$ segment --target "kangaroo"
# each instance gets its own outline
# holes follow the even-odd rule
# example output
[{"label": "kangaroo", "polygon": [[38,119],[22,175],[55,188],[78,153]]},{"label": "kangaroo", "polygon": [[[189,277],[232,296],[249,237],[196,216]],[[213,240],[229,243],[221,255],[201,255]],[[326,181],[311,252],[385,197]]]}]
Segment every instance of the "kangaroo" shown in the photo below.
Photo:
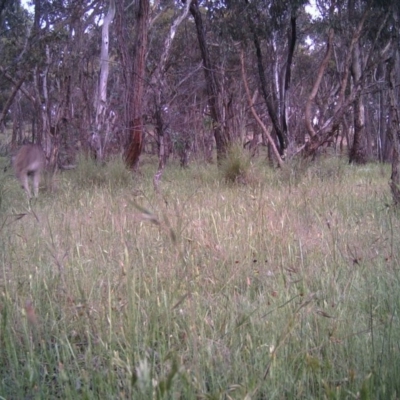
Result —
[{"label": "kangaroo", "polygon": [[31,198],[31,193],[29,185],[28,176],[32,176],[34,195],[36,198],[38,195],[40,179],[40,175],[45,165],[45,156],[42,147],[36,144],[26,144],[21,147],[13,159],[12,163],[16,177],[19,179],[29,198]]}]

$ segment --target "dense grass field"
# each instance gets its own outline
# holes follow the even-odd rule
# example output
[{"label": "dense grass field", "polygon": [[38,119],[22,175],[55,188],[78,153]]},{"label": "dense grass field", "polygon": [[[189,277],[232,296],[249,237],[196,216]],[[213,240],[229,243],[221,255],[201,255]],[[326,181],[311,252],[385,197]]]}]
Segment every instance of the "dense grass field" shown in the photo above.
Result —
[{"label": "dense grass field", "polygon": [[102,167],[82,159],[77,169],[58,174],[52,183],[46,181],[38,200],[29,202],[13,177],[7,172],[0,178],[0,350],[0,399],[394,399],[400,399],[400,214],[390,206],[389,167],[380,165],[352,166],[337,157],[290,165],[287,170],[272,170],[262,159],[251,165],[244,182],[227,183],[215,165],[192,164],[188,170],[168,164],[160,185],[160,193],[154,192],[152,180],[157,160],[143,160],[140,173],[132,178],[118,160]]}]

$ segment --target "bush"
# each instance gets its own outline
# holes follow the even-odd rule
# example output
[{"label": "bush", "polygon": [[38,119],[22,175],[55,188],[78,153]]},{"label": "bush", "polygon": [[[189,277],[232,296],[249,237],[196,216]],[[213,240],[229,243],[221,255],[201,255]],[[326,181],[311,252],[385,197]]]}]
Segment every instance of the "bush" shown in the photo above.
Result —
[{"label": "bush", "polygon": [[250,177],[250,168],[251,166],[249,153],[239,144],[232,144],[229,148],[226,155],[225,159],[222,161],[220,170],[223,178],[226,182],[247,184]]}]

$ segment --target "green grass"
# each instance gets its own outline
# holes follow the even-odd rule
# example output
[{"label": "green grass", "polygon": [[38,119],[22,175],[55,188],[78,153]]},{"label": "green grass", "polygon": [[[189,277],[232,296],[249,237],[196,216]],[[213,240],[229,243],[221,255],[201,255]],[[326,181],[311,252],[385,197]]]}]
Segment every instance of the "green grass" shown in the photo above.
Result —
[{"label": "green grass", "polygon": [[2,181],[0,256],[0,396],[9,399],[79,398],[130,399],[396,399],[400,397],[400,273],[400,223],[398,213],[390,207],[389,168],[374,164],[356,167],[334,158],[274,171],[259,161],[250,166],[258,178],[237,186],[225,182],[216,166],[192,165],[187,169],[167,165],[160,186],[160,196],[153,191],[152,176],[156,171],[157,160],[143,160],[140,174],[128,179],[117,160],[98,171],[91,165],[57,175],[53,191],[43,189],[38,200],[29,204],[15,180],[7,175]]}]

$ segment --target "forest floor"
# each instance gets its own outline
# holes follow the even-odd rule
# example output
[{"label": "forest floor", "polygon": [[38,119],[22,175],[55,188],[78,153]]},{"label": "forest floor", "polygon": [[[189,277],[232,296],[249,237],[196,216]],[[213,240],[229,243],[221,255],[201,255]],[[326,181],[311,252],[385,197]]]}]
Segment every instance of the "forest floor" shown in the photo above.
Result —
[{"label": "forest floor", "polygon": [[258,160],[245,184],[226,184],[215,165],[191,164],[187,170],[170,163],[162,176],[159,193],[154,192],[152,180],[157,160],[144,160],[139,173],[132,177],[118,160],[101,167],[89,161],[43,182],[39,198],[29,202],[10,172],[0,179],[0,397],[8,399],[117,399],[334,399],[351,398],[398,399],[400,395],[400,215],[391,205],[389,166],[374,164],[354,166],[338,158],[320,159],[313,163],[298,163],[285,170],[273,170]]}]

